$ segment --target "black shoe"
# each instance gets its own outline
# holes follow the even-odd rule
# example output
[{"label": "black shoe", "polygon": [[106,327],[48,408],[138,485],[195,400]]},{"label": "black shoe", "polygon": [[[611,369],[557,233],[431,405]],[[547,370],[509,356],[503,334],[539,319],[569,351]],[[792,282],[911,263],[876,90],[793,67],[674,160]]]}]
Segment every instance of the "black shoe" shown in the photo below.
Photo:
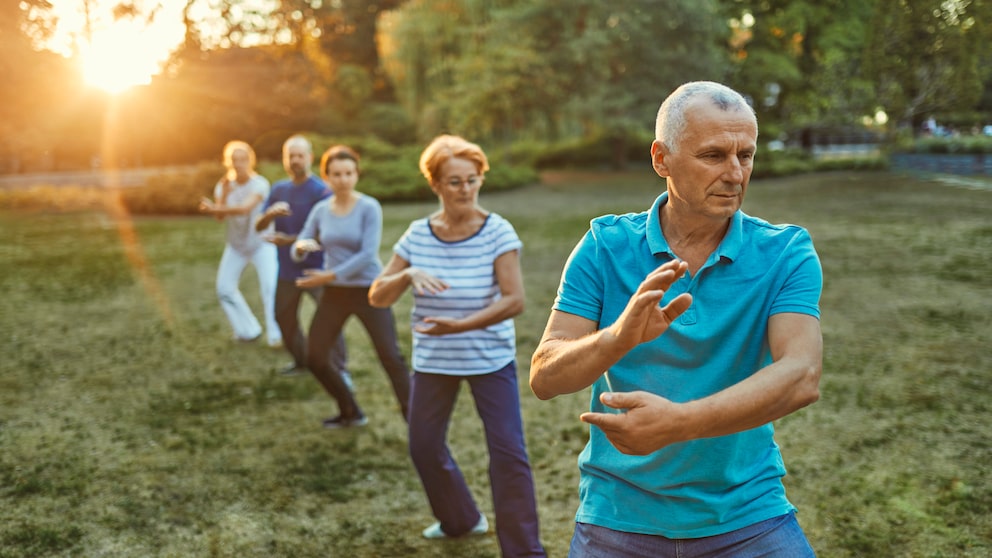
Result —
[{"label": "black shoe", "polygon": [[280,375],[287,376],[294,376],[298,375],[305,374],[308,370],[304,367],[299,366],[294,363],[291,363],[278,370]]},{"label": "black shoe", "polygon": [[325,419],[322,422],[324,428],[331,429],[338,429],[364,426],[368,424],[368,418],[364,415],[361,414],[354,417],[344,417],[340,415],[331,418]]}]

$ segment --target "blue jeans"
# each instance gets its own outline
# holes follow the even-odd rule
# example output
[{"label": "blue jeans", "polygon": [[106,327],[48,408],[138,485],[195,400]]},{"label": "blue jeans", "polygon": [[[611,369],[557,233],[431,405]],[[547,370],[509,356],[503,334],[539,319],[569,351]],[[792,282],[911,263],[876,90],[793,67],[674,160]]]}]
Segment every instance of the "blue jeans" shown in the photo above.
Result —
[{"label": "blue jeans", "polygon": [[815,555],[794,515],[792,513],[763,521],[741,529],[720,535],[691,539],[671,539],[661,536],[622,532],[584,523],[577,523],[569,551],[569,558],[748,558],[811,558]]},{"label": "blue jeans", "polygon": [[454,536],[467,533],[480,519],[480,513],[467,484],[447,445],[446,439],[451,416],[462,380],[468,383],[484,428],[489,455],[489,475],[495,514],[495,526],[502,557],[544,557],[545,553],[539,539],[538,517],[533,479],[526,451],[520,407],[516,364],[512,362],[497,372],[466,377],[415,372],[411,388],[409,443],[411,457],[420,477],[433,512],[445,533]]}]

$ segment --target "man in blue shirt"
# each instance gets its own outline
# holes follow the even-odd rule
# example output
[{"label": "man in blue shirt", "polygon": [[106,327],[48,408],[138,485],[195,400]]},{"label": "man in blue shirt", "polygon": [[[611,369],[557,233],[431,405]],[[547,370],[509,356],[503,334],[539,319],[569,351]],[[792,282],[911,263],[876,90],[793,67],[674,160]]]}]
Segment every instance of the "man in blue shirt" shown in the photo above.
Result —
[{"label": "man in blue shirt", "polygon": [[580,503],[569,556],[770,556],[793,558],[815,555],[796,520],[781,481],[785,471],[771,422],[818,400],[822,359],[822,340],[818,314],[823,272],[809,235],[801,226],[770,224],[740,211],[751,173],[758,132],[755,114],[742,96],[728,87],[710,82],[691,82],[675,90],[660,107],[651,151],[653,167],[668,186],[646,213],[597,217],[568,259],[547,328],[533,356],[529,382],[537,397],[546,399],[592,387],[591,410],[579,418],[594,427],[580,458]]},{"label": "man in blue shirt", "polygon": [[[262,231],[274,222],[274,231],[265,238],[277,246],[278,260],[278,278],[275,299],[276,320],[280,328],[284,345],[294,360],[280,371],[286,375],[296,374],[306,370],[307,356],[307,340],[299,320],[299,307],[302,294],[306,292],[318,303],[322,289],[318,287],[305,289],[296,286],[296,280],[304,275],[304,269],[322,269],[323,255],[319,252],[310,253],[306,258],[298,262],[293,260],[290,251],[312,208],[317,202],[331,196],[331,191],[323,181],[312,173],[313,151],[311,142],[302,135],[293,135],[283,144],[283,164],[290,178],[277,182],[272,188],[261,215],[256,223],[256,229]],[[350,387],[350,378],[346,370],[346,353],[343,335],[339,335],[331,354],[332,367],[343,375]]]}]

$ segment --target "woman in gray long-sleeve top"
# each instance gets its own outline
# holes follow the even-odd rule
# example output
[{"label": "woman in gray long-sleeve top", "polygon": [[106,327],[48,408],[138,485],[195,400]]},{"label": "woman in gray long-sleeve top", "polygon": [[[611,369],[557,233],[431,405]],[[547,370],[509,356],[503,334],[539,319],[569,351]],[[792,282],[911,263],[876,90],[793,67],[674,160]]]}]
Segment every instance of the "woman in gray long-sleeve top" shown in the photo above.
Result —
[{"label": "woman in gray long-sleeve top", "polygon": [[324,269],[308,269],[296,284],[303,288],[323,286],[324,291],[310,326],[308,349],[308,367],[324,388],[338,403],[340,413],[322,421],[325,428],[341,428],[363,426],[369,422],[344,380],[329,364],[331,347],[349,317],[353,315],[359,319],[369,334],[379,359],[391,381],[402,415],[406,420],[409,395],[409,370],[398,345],[394,316],[390,308],[373,308],[368,301],[369,287],[382,269],[379,253],[382,229],[382,210],[378,200],[354,190],[359,177],[359,154],[345,146],[333,146],[321,157],[321,175],[335,193],[332,197],[317,203],[311,211],[291,251],[294,259],[303,259],[309,252],[324,251]]}]

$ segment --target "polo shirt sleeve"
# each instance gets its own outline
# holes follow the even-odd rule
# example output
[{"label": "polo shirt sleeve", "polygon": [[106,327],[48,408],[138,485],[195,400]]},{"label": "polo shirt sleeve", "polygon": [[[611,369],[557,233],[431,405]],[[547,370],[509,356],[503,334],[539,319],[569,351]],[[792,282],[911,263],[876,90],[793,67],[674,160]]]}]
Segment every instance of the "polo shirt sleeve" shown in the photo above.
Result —
[{"label": "polo shirt sleeve", "polygon": [[553,309],[582,317],[600,323],[603,304],[603,276],[596,271],[600,269],[598,253],[598,240],[593,228],[590,228],[571,253],[565,264]]},{"label": "polo shirt sleeve", "polygon": [[822,290],[823,278],[821,264],[808,231],[800,228],[787,247],[788,263],[785,267],[787,274],[780,290],[771,305],[770,315],[781,313],[797,313],[810,315],[819,319],[820,315],[819,302]]}]

